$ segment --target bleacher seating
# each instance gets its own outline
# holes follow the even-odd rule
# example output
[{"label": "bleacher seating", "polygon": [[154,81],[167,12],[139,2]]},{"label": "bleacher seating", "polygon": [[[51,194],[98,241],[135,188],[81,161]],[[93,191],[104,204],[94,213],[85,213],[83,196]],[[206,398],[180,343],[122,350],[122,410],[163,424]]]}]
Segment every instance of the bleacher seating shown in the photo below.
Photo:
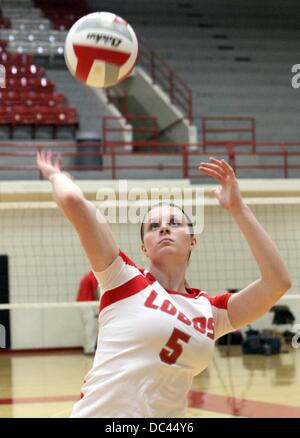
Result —
[{"label": "bleacher seating", "polygon": [[[101,115],[105,110],[105,103],[99,100],[93,91],[74,79],[67,70],[65,64],[63,56],[65,39],[67,31],[53,28],[55,24],[51,19],[69,20],[69,24],[88,12],[85,1],[76,2],[76,9],[73,2],[40,2],[13,0],[9,1],[4,0],[3,7],[12,18],[12,27],[3,31],[0,38],[6,39],[6,51],[25,56],[31,55],[31,63],[43,65],[47,72],[47,76],[58,88],[58,94],[64,93],[71,107],[77,108],[81,121],[80,128],[86,131],[97,133],[101,138]],[[16,64],[15,55],[3,54],[4,63],[9,56],[11,63]],[[39,26],[45,18],[49,23],[48,29],[41,30]],[[48,78],[47,84],[43,84],[47,89],[52,86]],[[39,95],[43,94],[45,90],[39,88]],[[19,28],[21,23],[26,24],[24,29]],[[49,99],[50,104],[53,100],[57,107],[57,100]],[[30,28],[27,24],[32,23]],[[64,29],[70,26],[63,26]],[[58,129],[58,133],[63,129]]]},{"label": "bleacher seating", "polygon": [[24,53],[28,53],[48,56],[49,55],[63,55],[63,48],[66,35],[66,31],[60,31],[48,29],[47,31],[38,29],[32,29],[30,28],[26,30],[22,29],[7,29],[1,32],[1,38],[7,40],[7,49],[13,52]]},{"label": "bleacher seating", "polygon": [[[254,0],[246,6],[235,6],[235,0],[214,1],[210,0],[179,2],[144,1],[122,0],[90,0],[87,5],[94,10],[112,10],[129,21],[138,33],[144,37],[173,68],[175,72],[189,83],[193,91],[194,120],[198,127],[201,140],[201,119],[205,116],[217,116],[236,115],[253,116],[256,120],[257,140],[298,140],[300,136],[300,125],[298,119],[300,104],[297,91],[291,87],[291,66],[296,63],[299,49],[298,38],[300,34],[298,13],[293,17],[290,0],[282,1],[286,8],[286,22],[272,8],[272,2],[267,0],[268,7],[261,7],[259,0]],[[7,39],[7,43],[0,43],[0,63],[9,62],[12,70],[7,73],[7,84],[16,88],[16,94],[5,95],[6,111],[1,102],[1,130],[8,130],[11,138],[28,128],[29,135],[38,138],[46,121],[49,129],[49,137],[59,136],[59,130],[69,123],[76,129],[76,113],[61,112],[68,104],[60,92],[65,92],[72,107],[77,107],[79,111],[86,111],[86,120],[93,111],[85,109],[78,95],[90,92],[71,77],[67,72],[51,70],[46,76],[41,68],[34,72],[29,69],[25,73],[17,67],[20,63],[18,56],[28,59],[29,64],[36,65],[32,56],[58,56],[63,59],[63,44],[67,29],[81,16],[87,12],[86,2],[76,2],[76,9],[73,1],[45,0],[27,1],[3,0],[3,16],[10,19],[10,29],[2,29],[1,38]],[[28,18],[22,15],[22,6],[28,4]],[[56,77],[61,79],[59,93],[55,92]],[[17,109],[13,120],[11,108]],[[6,49],[20,54],[7,54]],[[36,113],[34,118],[30,112],[32,107]],[[100,125],[100,114],[95,123]],[[261,17],[255,15],[256,7]],[[255,157],[258,163],[264,159]],[[242,139],[237,135],[236,140]]]},{"label": "bleacher seating", "polygon": [[7,41],[3,40],[0,40],[0,53],[4,52],[7,46]]},{"label": "bleacher seating", "polygon": [[54,30],[50,32],[51,26],[51,20],[43,15],[43,11],[39,8],[35,8],[31,0],[5,0],[1,2],[0,23],[1,32],[0,55],[0,62],[5,68],[5,78],[6,88],[0,89],[0,139],[27,139],[44,138],[48,139],[65,138],[74,138],[79,126],[79,121],[76,109],[69,106],[66,97],[61,93],[55,92],[55,84],[46,77],[45,69],[34,61],[34,54],[52,53],[63,53],[63,44],[66,33]]},{"label": "bleacher seating", "polygon": [[66,30],[70,28],[74,22],[80,18],[88,13],[87,3],[83,0],[76,1],[76,6],[74,7],[74,0],[64,0],[63,4],[60,0],[53,0],[50,2],[47,0],[35,0],[34,2],[37,7],[41,8],[44,14],[44,16],[50,19],[55,29]]},{"label": "bleacher seating", "polygon": [[[6,69],[6,88],[0,90],[0,113],[1,117],[0,126],[0,137],[3,139],[7,138],[11,139],[18,138],[37,138],[39,132],[43,133],[41,138],[45,138],[45,133],[47,133],[46,138],[57,138],[64,128],[68,128],[69,137],[74,138],[79,125],[78,115],[76,109],[69,107],[66,99],[64,95],[60,93],[55,93],[55,87],[53,82],[46,77],[44,68],[34,63],[32,55],[9,53],[2,51],[0,54],[0,63],[4,65]],[[62,134],[66,135],[66,129]]]},{"label": "bleacher seating", "polygon": [[0,17],[0,29],[7,29],[11,27],[11,22],[9,18],[5,17]]},{"label": "bleacher seating", "polygon": [[11,53],[4,50],[0,53],[0,63],[7,66],[10,65],[29,65],[34,62],[33,61],[33,56],[30,54],[25,54]]},{"label": "bleacher seating", "polygon": [[51,20],[43,15],[43,11],[39,8],[34,6],[31,1],[23,2],[12,1],[11,3],[4,2],[2,8],[5,15],[10,20],[9,24],[1,32],[1,39],[7,41],[7,50],[19,53],[27,53],[50,56],[63,55],[63,46],[65,38],[65,32],[52,29],[52,25]]},{"label": "bleacher seating", "polygon": [[64,95],[59,93],[48,93],[44,92],[40,93],[36,91],[22,91],[20,92],[15,90],[11,91],[7,89],[2,89],[0,92],[0,106],[11,106],[18,105],[22,104],[28,107],[37,106],[47,106],[52,107],[61,108],[65,107],[67,103],[66,99]]}]

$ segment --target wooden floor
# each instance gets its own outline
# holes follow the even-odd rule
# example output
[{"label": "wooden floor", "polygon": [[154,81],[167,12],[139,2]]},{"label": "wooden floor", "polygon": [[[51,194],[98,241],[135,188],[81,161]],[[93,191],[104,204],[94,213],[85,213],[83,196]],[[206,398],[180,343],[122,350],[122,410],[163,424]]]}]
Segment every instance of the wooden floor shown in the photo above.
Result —
[{"label": "wooden floor", "polygon": [[[240,347],[218,347],[214,361],[208,369],[194,379],[193,388],[189,395],[189,408],[186,417],[249,417],[253,418],[262,417],[300,417],[300,350],[292,350],[287,353],[274,356],[241,355]],[[0,417],[68,417],[73,404],[78,398],[83,377],[91,367],[92,356],[85,356],[79,351],[42,353],[0,353]]]}]

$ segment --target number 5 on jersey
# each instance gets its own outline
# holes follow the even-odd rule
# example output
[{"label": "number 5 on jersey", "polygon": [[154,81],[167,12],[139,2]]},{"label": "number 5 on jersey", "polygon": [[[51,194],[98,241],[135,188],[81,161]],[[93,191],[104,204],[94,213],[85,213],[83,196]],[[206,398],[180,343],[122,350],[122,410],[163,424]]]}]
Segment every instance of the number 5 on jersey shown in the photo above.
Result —
[{"label": "number 5 on jersey", "polygon": [[159,355],[161,360],[166,363],[170,365],[174,364],[182,353],[183,349],[182,345],[179,341],[187,343],[189,342],[191,336],[190,336],[176,328],[175,327],[168,341],[165,346],[161,351]]}]

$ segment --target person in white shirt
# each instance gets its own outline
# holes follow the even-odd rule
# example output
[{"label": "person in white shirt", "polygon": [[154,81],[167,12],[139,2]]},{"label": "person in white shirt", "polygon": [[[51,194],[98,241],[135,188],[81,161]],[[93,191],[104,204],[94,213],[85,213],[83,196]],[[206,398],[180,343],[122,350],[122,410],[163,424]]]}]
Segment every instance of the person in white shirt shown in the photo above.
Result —
[{"label": "person in white shirt", "polygon": [[142,225],[142,250],[149,260],[149,269],[141,269],[120,250],[104,217],[99,222],[99,213],[94,205],[85,199],[79,187],[60,171],[60,157],[52,164],[51,152],[40,151],[37,156],[37,165],[44,176],[50,180],[56,202],[77,231],[95,276],[101,287],[101,295],[99,307],[99,331],[98,344],[93,365],[84,382],[80,400],[73,406],[72,417],[140,417],[148,418],[163,417],[182,417],[185,411],[188,393],[194,376],[206,368],[212,360],[215,340],[224,334],[243,327],[262,316],[291,286],[290,275],[278,249],[242,198],[233,169],[223,160],[211,158],[209,163],[200,163],[199,170],[215,179],[220,184],[214,191],[220,205],[232,216],[249,245],[260,271],[260,277],[236,294],[226,293],[212,298],[201,289],[189,287],[185,279],[189,259],[196,245],[196,238],[187,216],[181,209],[173,205],[160,204],[153,207],[147,214]]}]

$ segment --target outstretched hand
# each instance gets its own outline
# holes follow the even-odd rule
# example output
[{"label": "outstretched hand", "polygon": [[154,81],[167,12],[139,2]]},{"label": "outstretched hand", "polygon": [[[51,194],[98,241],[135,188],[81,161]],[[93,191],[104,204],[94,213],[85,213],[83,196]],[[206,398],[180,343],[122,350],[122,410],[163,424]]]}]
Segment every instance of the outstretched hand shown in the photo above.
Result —
[{"label": "outstretched hand", "polygon": [[52,151],[45,152],[42,148],[42,150],[38,151],[36,156],[37,162],[37,166],[45,178],[49,179],[54,173],[56,173],[60,172],[61,162],[61,155],[57,154],[54,164],[52,164]]},{"label": "outstretched hand", "polygon": [[208,175],[213,177],[219,184],[218,188],[212,190],[218,200],[221,207],[231,212],[237,212],[244,204],[239,188],[238,183],[234,171],[230,165],[224,160],[220,160],[210,157],[210,163],[201,162],[198,168],[202,172]]}]

